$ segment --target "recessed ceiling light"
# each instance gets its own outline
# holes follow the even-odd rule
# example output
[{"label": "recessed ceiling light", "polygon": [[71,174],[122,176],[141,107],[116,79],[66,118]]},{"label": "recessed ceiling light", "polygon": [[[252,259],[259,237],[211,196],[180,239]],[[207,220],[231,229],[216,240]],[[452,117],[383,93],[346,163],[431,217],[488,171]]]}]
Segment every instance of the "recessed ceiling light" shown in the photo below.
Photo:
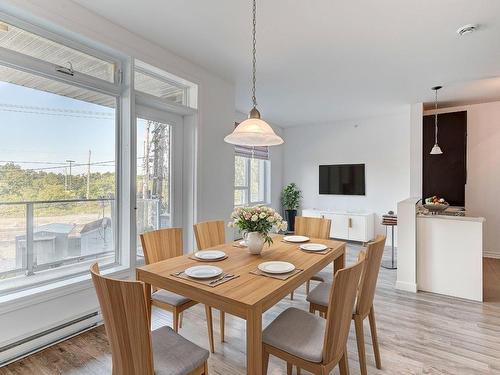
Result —
[{"label": "recessed ceiling light", "polygon": [[461,27],[457,30],[457,34],[460,36],[462,36],[468,34],[469,34],[478,30],[478,25],[474,24],[468,24]]}]

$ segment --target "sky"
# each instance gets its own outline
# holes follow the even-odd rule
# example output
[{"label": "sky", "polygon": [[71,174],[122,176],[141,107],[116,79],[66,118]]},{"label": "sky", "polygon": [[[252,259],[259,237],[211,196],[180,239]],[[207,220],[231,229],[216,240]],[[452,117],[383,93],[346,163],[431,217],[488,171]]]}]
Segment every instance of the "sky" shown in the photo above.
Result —
[{"label": "sky", "polygon": [[[63,163],[67,160],[74,160],[76,164],[81,163],[87,163],[89,149],[92,153],[91,162],[115,161],[115,110],[111,108],[25,87],[3,82],[0,82],[0,164],[5,164],[5,161],[24,162],[37,162],[29,164],[19,164],[24,168],[37,168],[60,167],[56,163]],[[110,162],[108,166],[92,166],[93,171],[104,171],[115,170]],[[93,115],[86,113],[63,113],[55,110],[91,111],[99,114]],[[82,173],[86,172],[86,167],[75,167],[74,173]],[[63,173],[65,168],[47,170]],[[9,105],[20,105],[24,108],[13,107]]]}]

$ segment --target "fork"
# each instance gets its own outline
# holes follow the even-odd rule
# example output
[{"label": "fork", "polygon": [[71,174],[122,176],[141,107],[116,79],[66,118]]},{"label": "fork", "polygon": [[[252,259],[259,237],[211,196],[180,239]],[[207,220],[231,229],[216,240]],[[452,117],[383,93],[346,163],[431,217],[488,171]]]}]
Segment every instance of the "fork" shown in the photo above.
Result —
[{"label": "fork", "polygon": [[226,274],[216,279],[209,282],[210,286],[211,285],[215,284],[227,278],[230,278],[234,276],[235,275],[230,274]]}]

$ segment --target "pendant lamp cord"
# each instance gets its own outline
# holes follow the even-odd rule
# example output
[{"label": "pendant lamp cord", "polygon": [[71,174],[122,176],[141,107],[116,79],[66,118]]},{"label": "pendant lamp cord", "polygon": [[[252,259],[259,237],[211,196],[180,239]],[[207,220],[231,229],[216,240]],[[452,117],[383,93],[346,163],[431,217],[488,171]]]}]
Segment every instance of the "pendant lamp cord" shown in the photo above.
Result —
[{"label": "pendant lamp cord", "polygon": [[253,66],[252,92],[252,100],[254,108],[257,106],[256,93],[256,0],[253,0],[253,28],[252,33],[253,59],[252,61]]},{"label": "pendant lamp cord", "polygon": [[437,112],[438,106],[438,89],[435,89],[435,145],[437,145],[438,141],[438,116]]}]

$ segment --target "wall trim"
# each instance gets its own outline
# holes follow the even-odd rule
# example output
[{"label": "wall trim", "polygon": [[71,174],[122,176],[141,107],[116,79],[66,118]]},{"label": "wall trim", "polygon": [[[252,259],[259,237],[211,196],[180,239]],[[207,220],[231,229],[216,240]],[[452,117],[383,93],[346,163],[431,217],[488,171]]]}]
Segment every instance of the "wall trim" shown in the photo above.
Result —
[{"label": "wall trim", "polygon": [[489,258],[496,259],[500,259],[500,254],[499,252],[491,251],[483,251],[483,258]]},{"label": "wall trim", "polygon": [[102,316],[96,311],[92,311],[78,318],[61,323],[57,326],[45,330],[24,338],[14,343],[7,345],[0,350],[0,366],[4,366],[54,345],[96,327],[102,323]]},{"label": "wall trim", "polygon": [[412,283],[400,281],[397,281],[396,284],[396,289],[409,292],[416,293],[417,291],[417,285],[416,283]]}]

